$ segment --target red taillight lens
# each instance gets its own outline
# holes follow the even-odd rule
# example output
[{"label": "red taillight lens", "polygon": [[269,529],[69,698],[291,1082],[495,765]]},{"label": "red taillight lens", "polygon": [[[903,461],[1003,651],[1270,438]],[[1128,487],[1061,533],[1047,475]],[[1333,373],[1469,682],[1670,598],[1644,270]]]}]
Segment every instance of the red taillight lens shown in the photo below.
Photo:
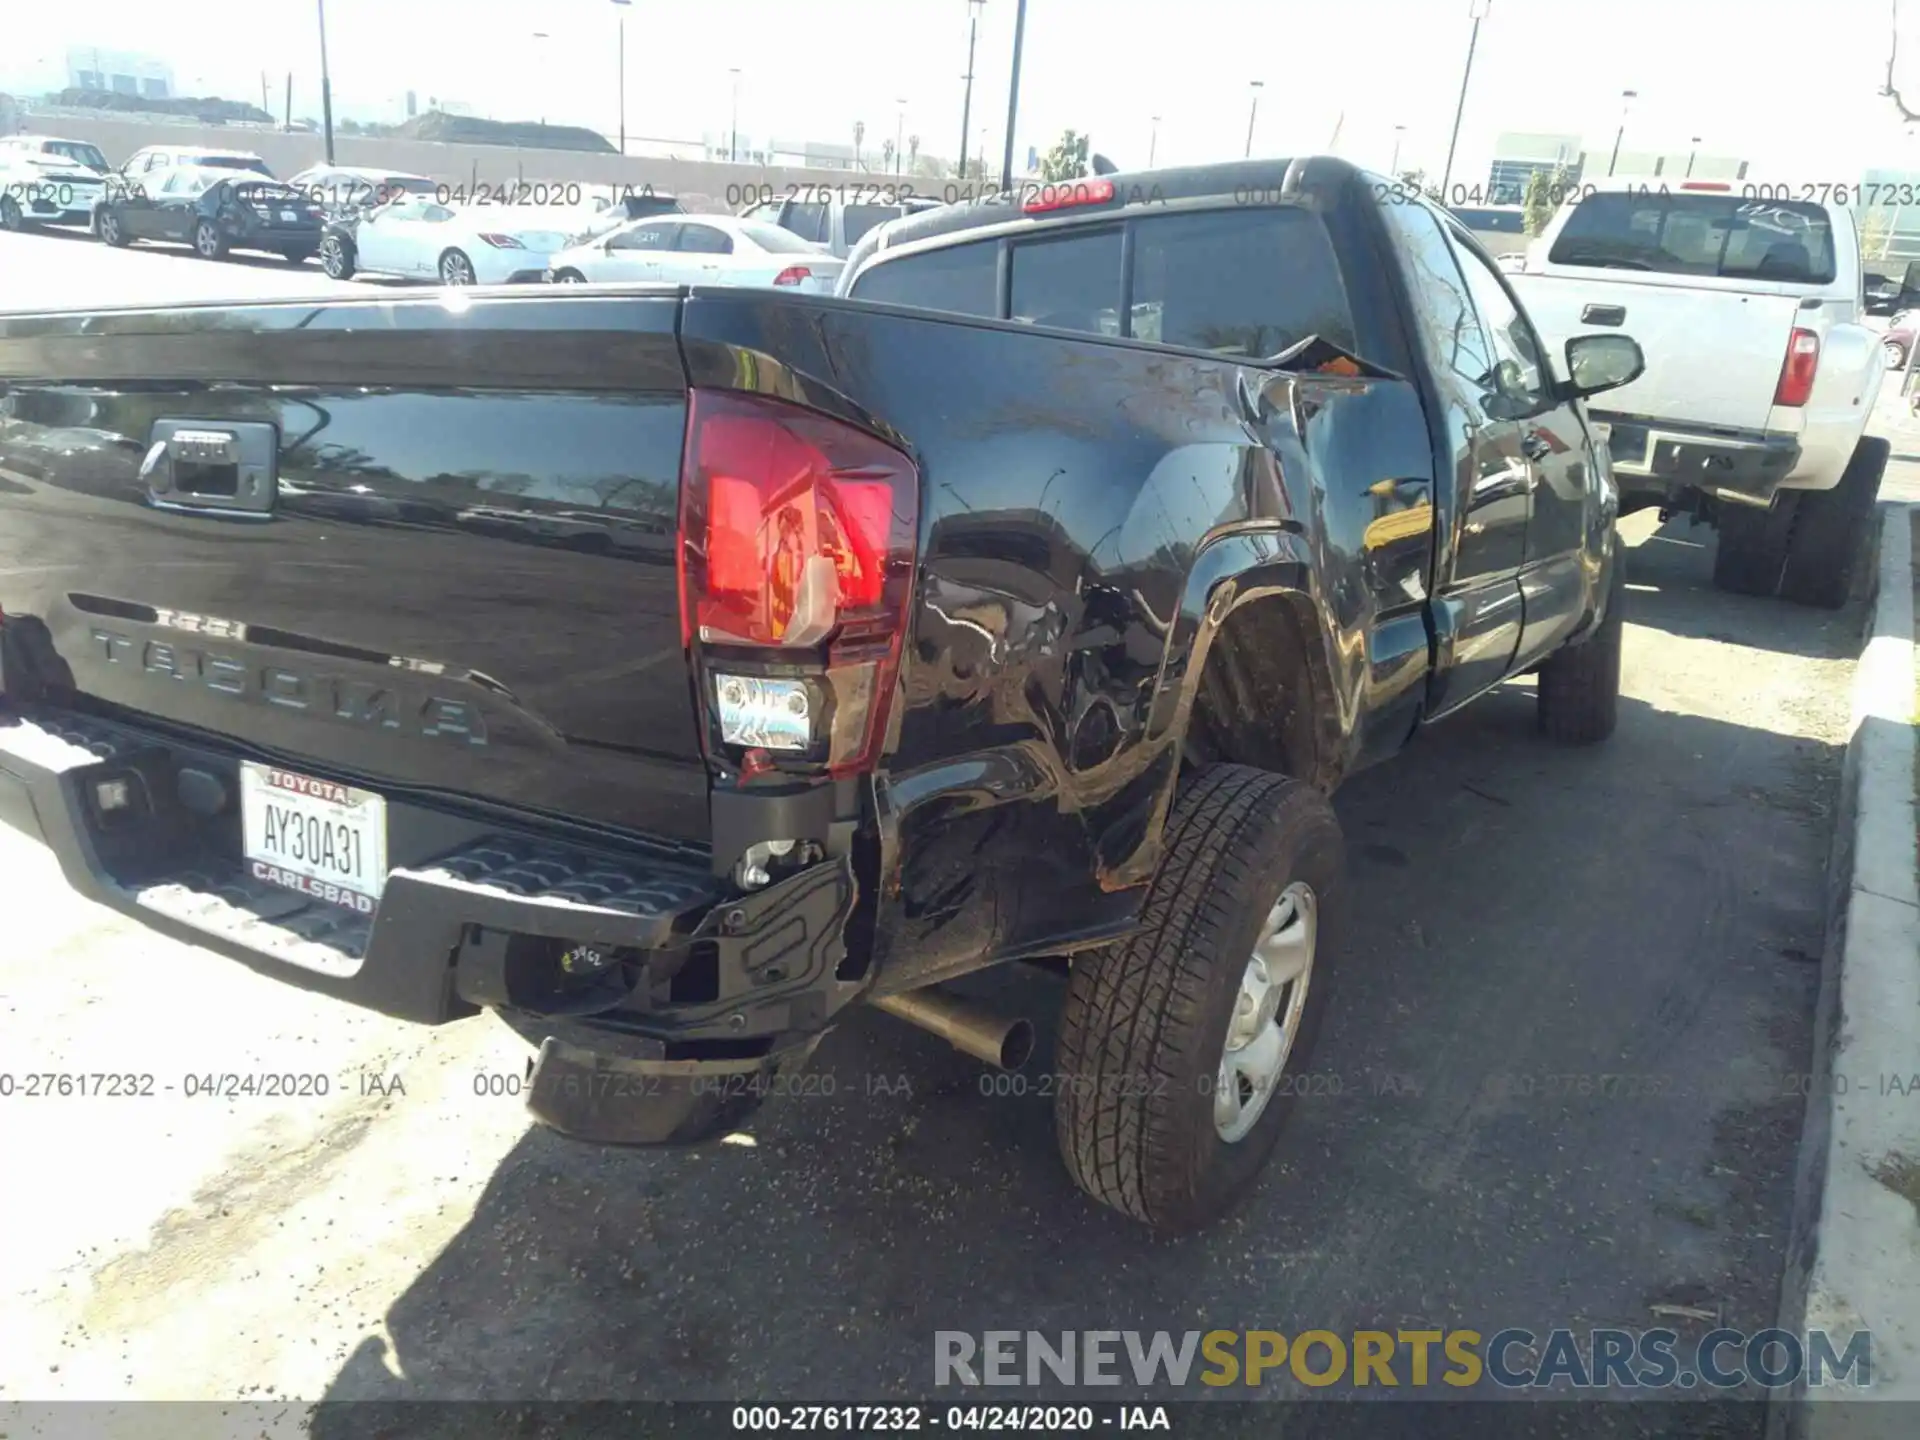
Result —
[{"label": "red taillight lens", "polygon": [[1679,188],[1684,191],[1701,191],[1727,193],[1731,191],[1731,185],[1723,182],[1686,181]]},{"label": "red taillight lens", "polygon": [[797,285],[813,276],[811,270],[807,266],[795,265],[782,270],[775,278],[773,282],[775,286]]},{"label": "red taillight lens", "polygon": [[[876,757],[898,665],[914,570],[919,476],[909,457],[866,432],[821,414],[757,395],[697,389],[691,392],[682,480],[680,536],[682,636],[709,667],[723,663],[710,647],[777,648],[784,675],[813,659],[820,685],[811,753],[839,774],[868,767]],[[752,674],[754,656],[741,654],[739,673]]]},{"label": "red taillight lens", "polygon": [[1811,394],[1819,360],[1820,341],[1816,332],[1797,327],[1792,333],[1779,378],[1773,404],[1781,406],[1796,407],[1806,404]]},{"label": "red taillight lens", "polygon": [[1031,214],[1083,205],[1109,202],[1114,198],[1115,190],[1114,182],[1109,178],[1102,177],[1093,179],[1080,179],[1046,183],[1027,198],[1023,205],[1023,212]]},{"label": "red taillight lens", "polygon": [[510,235],[494,233],[482,233],[479,238],[489,245],[495,248],[507,248],[520,249],[525,248],[518,239]]}]

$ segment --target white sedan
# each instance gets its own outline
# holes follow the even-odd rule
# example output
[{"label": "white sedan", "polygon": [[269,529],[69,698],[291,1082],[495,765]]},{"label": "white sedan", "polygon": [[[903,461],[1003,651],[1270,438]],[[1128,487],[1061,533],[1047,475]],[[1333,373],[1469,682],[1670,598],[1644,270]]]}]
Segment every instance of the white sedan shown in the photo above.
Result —
[{"label": "white sedan", "polygon": [[821,245],[800,239],[780,227],[758,221],[719,215],[674,215],[641,220],[553,256],[547,277],[557,283],[658,283],[790,287],[803,292],[831,294],[845,262],[832,256]]},{"label": "white sedan", "polygon": [[551,257],[569,243],[570,220],[547,208],[441,204],[432,196],[404,195],[357,218],[330,223],[321,242],[321,264],[330,278],[347,279],[360,272],[433,280],[452,286],[538,282],[544,279]]}]

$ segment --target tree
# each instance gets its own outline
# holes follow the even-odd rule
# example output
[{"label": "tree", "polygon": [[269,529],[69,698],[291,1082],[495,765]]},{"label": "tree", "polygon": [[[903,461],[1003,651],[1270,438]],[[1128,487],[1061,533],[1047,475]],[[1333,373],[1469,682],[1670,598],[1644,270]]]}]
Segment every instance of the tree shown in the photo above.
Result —
[{"label": "tree", "polygon": [[922,139],[916,134],[907,137],[907,169],[910,174],[917,169],[918,155]]},{"label": "tree", "polygon": [[1412,168],[1401,171],[1397,178],[1402,186],[1421,194],[1425,194],[1428,188],[1424,169]]},{"label": "tree", "polygon": [[1041,160],[1041,179],[1050,182],[1085,177],[1089,172],[1089,138],[1069,128]]},{"label": "tree", "polygon": [[1859,242],[1863,260],[1884,260],[1891,245],[1893,212],[1890,206],[1875,205],[1856,212],[1859,223]]},{"label": "tree", "polygon": [[1525,233],[1530,236],[1539,236],[1551,221],[1555,212],[1572,188],[1571,172],[1564,166],[1551,170],[1534,170],[1529,176],[1523,201]]},{"label": "tree", "polygon": [[1903,120],[1909,122],[1920,121],[1920,112],[1910,109],[1894,82],[1894,75],[1897,57],[1899,22],[1899,0],[1891,0],[1891,28],[1885,80],[1880,92],[1884,96],[1892,99]]},{"label": "tree", "polygon": [[883,140],[882,147],[883,173],[893,173],[894,141],[890,139]]}]

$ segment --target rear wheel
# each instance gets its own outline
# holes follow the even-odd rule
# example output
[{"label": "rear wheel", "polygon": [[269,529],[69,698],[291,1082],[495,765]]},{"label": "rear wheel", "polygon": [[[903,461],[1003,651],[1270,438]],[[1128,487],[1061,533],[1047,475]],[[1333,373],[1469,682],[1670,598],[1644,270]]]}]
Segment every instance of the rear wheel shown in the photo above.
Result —
[{"label": "rear wheel", "polygon": [[586,283],[584,275],[576,270],[568,268],[555,273],[555,283],[579,284]]},{"label": "rear wheel", "polygon": [[1183,785],[1166,826],[1166,853],[1148,893],[1136,936],[1073,960],[1058,1044],[1061,1081],[1056,1097],[1056,1133],[1068,1171],[1088,1195],[1165,1233],[1195,1230],[1221,1217],[1252,1189],[1292,1109],[1326,1001],[1328,922],[1338,902],[1344,850],[1338,824],[1324,795],[1299,781],[1244,766],[1221,764],[1199,770]]},{"label": "rear wheel", "polygon": [[438,265],[440,278],[446,286],[469,286],[475,284],[475,274],[471,260],[465,253],[457,249],[450,249],[443,254]]},{"label": "rear wheel", "polygon": [[1891,371],[1903,370],[1906,362],[1906,351],[1897,341],[1889,340],[1883,343],[1883,352],[1885,356],[1887,369]]},{"label": "rear wheel", "polygon": [[1846,604],[1859,558],[1865,549],[1868,531],[1883,473],[1890,454],[1890,441],[1880,437],[1862,437],[1839,483],[1830,490],[1799,492],[1797,513],[1786,549],[1778,594],[1794,603],[1832,610]]},{"label": "rear wheel", "polygon": [[23,232],[26,228],[25,215],[16,199],[10,195],[0,195],[0,228],[13,233]]},{"label": "rear wheel", "polygon": [[226,241],[212,222],[202,218],[195,226],[193,237],[193,247],[197,255],[206,260],[218,260],[224,258],[227,251]]},{"label": "rear wheel", "polygon": [[351,278],[355,269],[354,256],[348,244],[338,236],[328,235],[322,241],[319,253],[323,270],[331,279],[344,280]]},{"label": "rear wheel", "polygon": [[110,208],[101,212],[97,221],[97,232],[100,239],[107,246],[117,248],[125,246],[129,240],[118,216]]},{"label": "rear wheel", "polygon": [[1608,738],[1616,728],[1624,630],[1625,595],[1625,556],[1616,549],[1604,615],[1598,627],[1581,641],[1555,652],[1538,668],[1537,719],[1540,730],[1553,740],[1575,744],[1593,744]]},{"label": "rear wheel", "polygon": [[1769,509],[1763,510],[1731,502],[1722,504],[1716,517],[1717,547],[1713,565],[1714,587],[1730,593],[1754,596],[1772,596],[1777,593],[1800,495],[1792,491],[1779,493]]}]

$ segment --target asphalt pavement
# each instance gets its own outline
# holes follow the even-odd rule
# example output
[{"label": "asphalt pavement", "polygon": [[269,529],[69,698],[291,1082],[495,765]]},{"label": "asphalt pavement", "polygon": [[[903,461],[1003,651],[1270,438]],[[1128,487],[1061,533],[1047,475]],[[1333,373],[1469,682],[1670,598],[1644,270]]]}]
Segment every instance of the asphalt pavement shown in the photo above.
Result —
[{"label": "asphalt pavement", "polygon": [[[1629,610],[1620,731],[1595,750],[1557,749],[1535,734],[1530,683],[1505,686],[1338,795],[1355,883],[1325,1030],[1271,1178],[1247,1208],[1213,1233],[1160,1242],[1074,1192],[1055,1155],[1043,1048],[1023,1081],[999,1082],[925,1034],[862,1011],[818,1052],[819,1093],[774,1102],[729,1142],[689,1153],[599,1151],[528,1126],[511,1090],[525,1047],[490,1018],[424,1031],[313,998],[77,900],[40,849],[0,831],[0,1070],[153,1074],[153,1096],[0,1098],[6,1244],[0,1250],[0,1400],[74,1397],[280,1399],[289,1422],[329,1434],[330,1400],[436,1398],[881,1399],[930,1393],[935,1330],[1650,1327],[1766,1329],[1778,1307],[1825,926],[1825,879],[1862,617],[1723,595],[1709,587],[1712,532],[1630,518]],[[21,255],[54,255],[34,306],[259,288],[331,286],[320,273],[113,252],[81,239],[0,237],[0,308],[21,308]],[[326,1076],[327,1094],[288,1099],[188,1096],[193,1076],[262,1072]],[[1019,968],[973,985],[1049,1026],[1061,1003],[1057,979]],[[1262,1399],[1311,1394],[1270,1375]],[[1726,1434],[1760,1435],[1759,1407]]]}]

